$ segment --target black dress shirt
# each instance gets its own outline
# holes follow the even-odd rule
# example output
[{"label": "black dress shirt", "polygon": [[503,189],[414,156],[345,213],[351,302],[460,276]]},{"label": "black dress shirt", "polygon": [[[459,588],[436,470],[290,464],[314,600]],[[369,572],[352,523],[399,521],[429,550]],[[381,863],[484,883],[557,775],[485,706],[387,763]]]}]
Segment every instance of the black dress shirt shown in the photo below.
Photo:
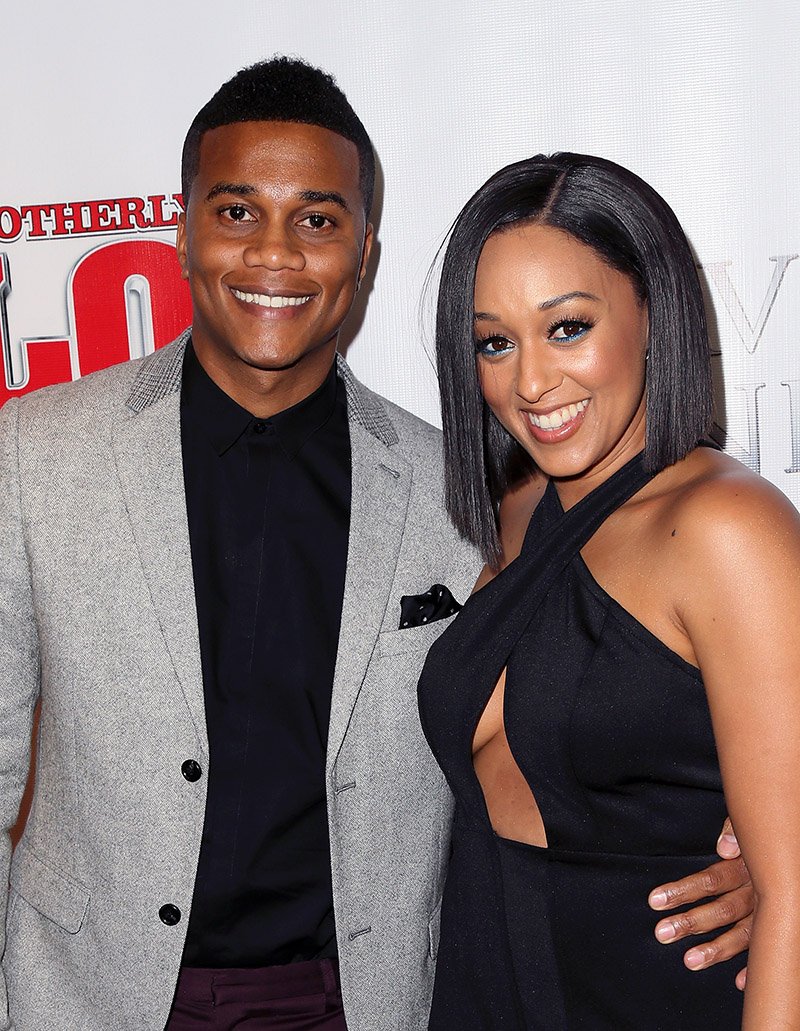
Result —
[{"label": "black dress shirt", "polygon": [[351,465],[345,389],[333,368],[321,387],[304,401],[269,419],[258,420],[222,392],[205,373],[190,346],[187,350],[181,394],[181,424],[185,487],[198,619],[210,757],[205,823],[183,964],[190,966],[253,967],[336,955],[324,770],[332,685],[341,616],[350,514]]}]

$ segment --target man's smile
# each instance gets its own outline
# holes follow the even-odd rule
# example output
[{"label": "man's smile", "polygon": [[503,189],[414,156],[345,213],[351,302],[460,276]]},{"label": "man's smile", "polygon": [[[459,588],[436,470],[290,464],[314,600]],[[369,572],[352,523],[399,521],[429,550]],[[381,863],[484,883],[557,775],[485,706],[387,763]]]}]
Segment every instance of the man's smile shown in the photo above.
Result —
[{"label": "man's smile", "polygon": [[232,293],[238,300],[259,305],[266,308],[296,307],[307,303],[315,295],[272,295],[261,293],[252,293],[230,288]]}]

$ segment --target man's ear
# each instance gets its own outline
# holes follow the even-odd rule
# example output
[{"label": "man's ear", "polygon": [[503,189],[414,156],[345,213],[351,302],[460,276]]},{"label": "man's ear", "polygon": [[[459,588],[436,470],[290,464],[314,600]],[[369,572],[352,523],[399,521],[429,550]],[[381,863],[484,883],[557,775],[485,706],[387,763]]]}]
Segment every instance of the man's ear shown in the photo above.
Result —
[{"label": "man's ear", "polygon": [[360,265],[358,275],[357,290],[363,279],[367,269],[371,252],[374,234],[372,222],[366,224]]},{"label": "man's ear", "polygon": [[177,226],[176,241],[176,250],[177,256],[181,269],[181,278],[188,281],[187,241],[186,224],[186,216],[185,211],[179,214]]}]

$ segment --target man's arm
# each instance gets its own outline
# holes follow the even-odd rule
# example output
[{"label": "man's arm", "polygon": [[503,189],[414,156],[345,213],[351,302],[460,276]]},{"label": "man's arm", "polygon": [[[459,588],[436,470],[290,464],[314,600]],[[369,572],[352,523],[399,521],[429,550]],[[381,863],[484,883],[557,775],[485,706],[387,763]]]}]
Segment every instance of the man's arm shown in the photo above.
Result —
[{"label": "man's arm", "polygon": [[[654,910],[663,911],[699,902],[703,904],[661,920],[655,925],[655,936],[663,943],[673,943],[697,934],[728,928],[714,940],[690,947],[684,956],[685,965],[692,970],[701,970],[741,954],[749,947],[754,900],[750,875],[739,848],[731,823],[728,818],[717,843],[717,850],[723,861],[681,880],[656,887],[649,896],[649,904]],[[746,967],[737,974],[736,985],[743,990],[746,979]]]},{"label": "man's arm", "polygon": [[[34,618],[30,569],[25,548],[20,504],[18,401],[12,398],[0,412],[0,886],[0,955],[5,956],[5,921],[11,850],[9,831],[16,819],[28,771],[32,715],[39,692],[39,658],[38,637]],[[12,1029],[8,1013],[4,972],[0,978],[0,1029]]]}]

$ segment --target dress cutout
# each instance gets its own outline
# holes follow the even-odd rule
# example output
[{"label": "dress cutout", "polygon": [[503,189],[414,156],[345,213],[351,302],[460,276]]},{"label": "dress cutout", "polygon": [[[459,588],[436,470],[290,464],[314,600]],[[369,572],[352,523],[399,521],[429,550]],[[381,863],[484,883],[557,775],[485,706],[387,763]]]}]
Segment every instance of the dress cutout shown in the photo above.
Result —
[{"label": "dress cutout", "polygon": [[[700,672],[668,648],[596,584],[579,552],[607,517],[649,481],[640,454],[565,513],[551,482],[532,517],[520,556],[472,598],[430,651],[419,686],[420,711],[425,735],[457,798],[451,857],[442,905],[441,932],[430,1031],[704,1031],[732,1031],[741,1025],[742,996],[734,986],[739,958],[698,973],[683,967],[684,943],[662,946],[652,933],[659,916],[646,903],[651,888],[703,868],[719,858],[711,850],[727,813],[709,713]],[[504,722],[510,750],[539,807],[549,845],[544,848],[501,838],[494,832],[473,763],[472,744],[476,727],[505,666]]]}]

